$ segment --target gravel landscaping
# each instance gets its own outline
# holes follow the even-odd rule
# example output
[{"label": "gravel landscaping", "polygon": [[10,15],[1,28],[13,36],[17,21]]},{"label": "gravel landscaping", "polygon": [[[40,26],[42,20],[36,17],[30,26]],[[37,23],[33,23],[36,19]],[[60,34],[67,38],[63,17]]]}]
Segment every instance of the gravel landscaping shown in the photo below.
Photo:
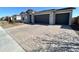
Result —
[{"label": "gravel landscaping", "polygon": [[71,26],[74,31],[79,35],[79,25],[73,25]]},{"label": "gravel landscaping", "polygon": [[5,29],[6,28],[7,28],[18,26],[23,24],[21,23],[11,23],[13,24],[6,22],[8,21],[0,21],[0,26]]},{"label": "gravel landscaping", "polygon": [[7,33],[13,38],[14,38],[14,39],[25,51],[30,52],[40,52],[38,51],[43,52],[78,52],[79,50],[79,36],[72,30],[70,26],[65,26],[61,27],[63,26],[53,25],[48,25],[50,26],[42,25],[26,25],[28,24],[17,27],[10,28],[6,29]]}]

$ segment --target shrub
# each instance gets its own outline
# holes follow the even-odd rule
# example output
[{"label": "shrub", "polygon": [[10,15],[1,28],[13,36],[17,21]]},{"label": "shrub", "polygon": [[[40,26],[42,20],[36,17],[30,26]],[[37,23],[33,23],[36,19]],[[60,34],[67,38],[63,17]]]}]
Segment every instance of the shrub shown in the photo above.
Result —
[{"label": "shrub", "polygon": [[75,17],[73,21],[73,24],[78,25],[79,25],[79,16],[77,17]]}]

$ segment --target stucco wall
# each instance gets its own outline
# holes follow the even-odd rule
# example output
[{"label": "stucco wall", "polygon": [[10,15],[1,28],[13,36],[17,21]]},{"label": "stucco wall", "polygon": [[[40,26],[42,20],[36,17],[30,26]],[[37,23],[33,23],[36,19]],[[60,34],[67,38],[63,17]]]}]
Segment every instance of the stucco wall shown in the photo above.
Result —
[{"label": "stucco wall", "polygon": [[45,14],[49,14],[53,11],[46,11],[42,12],[38,12],[34,13],[34,15],[38,15]]},{"label": "stucco wall", "polygon": [[71,10],[57,10],[59,11],[55,11],[54,10],[55,14],[65,13],[69,13],[73,11]]},{"label": "stucco wall", "polygon": [[54,13],[52,12],[51,11],[49,19],[49,23],[50,25],[54,24]]},{"label": "stucco wall", "polygon": [[31,21],[34,25],[34,15],[30,15],[33,17],[31,17]]},{"label": "stucco wall", "polygon": [[16,16],[16,20],[21,20],[21,16]]},{"label": "stucco wall", "polygon": [[29,15],[25,15],[23,16],[24,18],[24,23],[29,23],[30,22],[29,17]]}]

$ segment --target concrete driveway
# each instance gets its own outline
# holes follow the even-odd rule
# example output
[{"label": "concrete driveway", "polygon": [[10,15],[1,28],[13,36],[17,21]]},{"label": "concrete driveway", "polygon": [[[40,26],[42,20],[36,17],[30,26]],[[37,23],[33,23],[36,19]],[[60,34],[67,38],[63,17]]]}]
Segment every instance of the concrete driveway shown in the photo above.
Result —
[{"label": "concrete driveway", "polygon": [[19,46],[21,45],[17,45],[19,44],[14,40],[12,40],[14,39],[10,37],[12,36],[10,36],[6,33],[2,27],[0,27],[0,52],[23,52],[24,50]]},{"label": "concrete driveway", "polygon": [[47,26],[45,25],[31,25],[26,24],[16,27],[6,29],[6,30],[11,37],[26,51],[34,51],[32,52],[37,51],[41,51],[46,52],[44,51],[52,52],[56,52],[54,51],[59,52],[66,52],[64,51],[68,52],[72,52],[71,51],[75,52],[79,51],[79,38],[77,34],[72,30],[70,26],[66,26],[56,25],[51,25]]}]

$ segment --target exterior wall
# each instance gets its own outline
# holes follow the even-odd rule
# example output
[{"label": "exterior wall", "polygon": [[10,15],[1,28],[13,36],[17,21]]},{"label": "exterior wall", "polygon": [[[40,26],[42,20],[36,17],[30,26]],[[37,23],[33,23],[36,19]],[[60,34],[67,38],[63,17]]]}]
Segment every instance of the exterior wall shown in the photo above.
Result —
[{"label": "exterior wall", "polygon": [[54,24],[54,13],[52,11],[49,18],[49,24],[52,25]]},{"label": "exterior wall", "polygon": [[11,21],[13,19],[11,16]]},{"label": "exterior wall", "polygon": [[21,21],[22,17],[21,19],[21,15],[14,15],[16,16],[11,16],[11,20]]},{"label": "exterior wall", "polygon": [[69,21],[69,25],[72,25],[72,12],[70,12]]},{"label": "exterior wall", "polygon": [[16,16],[16,20],[18,21],[21,20],[21,16],[19,15],[20,16]]},{"label": "exterior wall", "polygon": [[11,16],[11,20],[16,20],[16,16]]},{"label": "exterior wall", "polygon": [[38,12],[34,13],[34,15],[38,15],[45,14],[49,14],[53,11],[47,11],[43,12]]},{"label": "exterior wall", "polygon": [[23,20],[24,23],[29,23],[30,22],[29,17],[29,15],[28,14],[24,14],[23,16],[22,14]]},{"label": "exterior wall", "polygon": [[28,23],[28,17],[26,16],[22,17],[24,18],[23,22],[26,23]]},{"label": "exterior wall", "polygon": [[32,18],[32,22],[34,25],[34,15],[32,15],[31,20]]},{"label": "exterior wall", "polygon": [[69,13],[73,10],[57,10],[59,11],[55,11],[55,14],[65,13]]}]

